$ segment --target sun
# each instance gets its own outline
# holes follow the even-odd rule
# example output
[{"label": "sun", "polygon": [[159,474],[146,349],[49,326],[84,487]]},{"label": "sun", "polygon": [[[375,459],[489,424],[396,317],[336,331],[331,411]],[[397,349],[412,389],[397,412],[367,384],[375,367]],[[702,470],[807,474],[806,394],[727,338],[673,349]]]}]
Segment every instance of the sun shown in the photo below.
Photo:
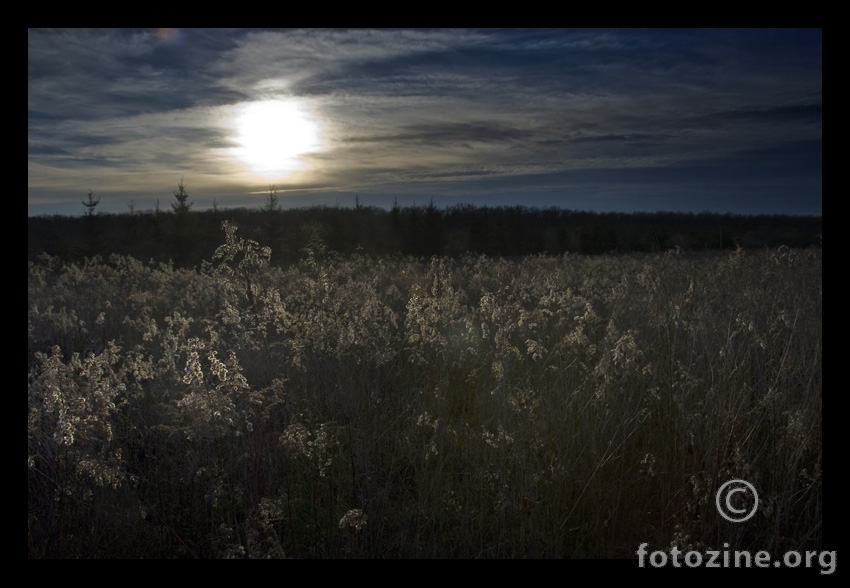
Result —
[{"label": "sun", "polygon": [[232,123],[235,133],[234,141],[238,146],[232,149],[232,154],[254,174],[269,179],[281,178],[304,167],[303,155],[321,150],[321,144],[319,126],[315,119],[303,103],[293,99],[272,99],[245,103],[238,106]]}]

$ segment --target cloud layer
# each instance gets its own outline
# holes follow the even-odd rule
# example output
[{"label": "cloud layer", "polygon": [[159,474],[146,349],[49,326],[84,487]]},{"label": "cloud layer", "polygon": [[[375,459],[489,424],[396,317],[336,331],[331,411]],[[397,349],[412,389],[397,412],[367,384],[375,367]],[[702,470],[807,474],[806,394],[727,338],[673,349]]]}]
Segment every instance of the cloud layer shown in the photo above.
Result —
[{"label": "cloud layer", "polygon": [[198,206],[261,206],[269,178],[254,177],[230,155],[237,142],[229,122],[239,104],[278,98],[300,101],[322,125],[323,149],[303,156],[301,171],[274,180],[288,205],[351,204],[356,193],[365,204],[434,203],[516,204],[599,210],[711,210],[720,212],[822,214],[822,30],[634,30],[28,30],[28,213],[80,213],[80,198],[90,189],[101,195],[104,211],[121,212],[132,199],[138,209],[152,207],[158,197],[166,202],[183,175]]}]

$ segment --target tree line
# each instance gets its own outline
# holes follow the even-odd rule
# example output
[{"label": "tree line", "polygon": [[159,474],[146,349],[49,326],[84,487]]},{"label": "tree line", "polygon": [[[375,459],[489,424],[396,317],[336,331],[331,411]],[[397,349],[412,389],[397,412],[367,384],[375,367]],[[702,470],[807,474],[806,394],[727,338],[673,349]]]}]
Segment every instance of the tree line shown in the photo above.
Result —
[{"label": "tree line", "polygon": [[221,224],[226,219],[239,227],[240,234],[272,249],[272,264],[283,265],[301,260],[310,244],[321,243],[324,249],[346,255],[357,252],[379,257],[396,254],[426,257],[436,255],[459,256],[468,253],[510,257],[542,254],[636,252],[656,252],[677,248],[696,251],[787,246],[804,247],[821,244],[822,216],[750,215],[660,212],[652,213],[589,212],[550,207],[456,205],[438,209],[432,202],[425,206],[393,206],[390,210],[362,205],[358,197],[353,208],[321,206],[282,210],[272,186],[266,205],[259,209],[237,208],[194,211],[181,181],[171,209],[117,214],[96,213],[97,199],[90,194],[84,213],[77,217],[59,215],[28,217],[28,258],[32,260],[43,252],[68,261],[80,261],[87,257],[117,253],[143,260],[171,261],[178,266],[193,266],[208,258],[223,239]]}]

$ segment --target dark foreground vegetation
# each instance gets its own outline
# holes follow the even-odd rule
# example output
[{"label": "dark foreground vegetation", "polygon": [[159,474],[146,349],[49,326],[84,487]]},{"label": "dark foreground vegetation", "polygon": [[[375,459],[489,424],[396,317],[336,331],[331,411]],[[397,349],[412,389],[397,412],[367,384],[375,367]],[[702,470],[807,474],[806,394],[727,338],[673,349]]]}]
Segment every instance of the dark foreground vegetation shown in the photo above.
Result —
[{"label": "dark foreground vegetation", "polygon": [[[186,234],[170,215],[102,216],[87,234],[71,227],[87,219],[31,219],[28,276],[28,557],[444,557],[632,557],[642,542],[651,550],[823,550],[822,441],[822,248],[733,248],[760,226],[736,217],[634,216],[564,214],[564,224],[535,223],[549,213],[502,209],[433,212],[314,209],[280,216],[278,225],[262,225],[260,213],[233,212],[238,228],[209,213],[188,215]],[[753,483],[761,496],[758,513],[745,524],[727,523],[715,510],[715,492],[732,477]],[[412,227],[440,221],[429,248],[410,242]],[[40,253],[87,250],[118,252],[78,261]],[[529,243],[552,254],[510,258],[461,253],[466,250],[520,256]],[[788,221],[786,238],[812,239],[815,228]],[[564,251],[638,250],[659,252],[588,256]],[[718,251],[693,253],[680,238]],[[783,223],[764,220],[768,235]],[[457,255],[424,258],[436,250]]]},{"label": "dark foreground vegetation", "polygon": [[33,260],[42,252],[69,261],[79,261],[97,254],[116,253],[142,260],[173,261],[177,267],[194,267],[207,258],[220,242],[221,222],[226,219],[238,226],[242,235],[272,248],[272,265],[287,265],[297,262],[311,239],[319,239],[332,251],[343,254],[360,253],[377,257],[397,254],[426,257],[444,255],[456,258],[467,253],[496,256],[559,255],[564,253],[661,252],[677,248],[692,251],[774,248],[784,245],[797,248],[821,244],[822,217],[760,216],[670,213],[593,213],[550,208],[453,206],[442,210],[432,205],[424,207],[394,207],[391,211],[358,205],[353,208],[327,207],[281,210],[273,199],[261,210],[234,209],[191,212],[189,202],[179,200],[167,211],[111,215],[96,213],[97,199],[88,203],[82,217],[28,217],[28,260]]}]

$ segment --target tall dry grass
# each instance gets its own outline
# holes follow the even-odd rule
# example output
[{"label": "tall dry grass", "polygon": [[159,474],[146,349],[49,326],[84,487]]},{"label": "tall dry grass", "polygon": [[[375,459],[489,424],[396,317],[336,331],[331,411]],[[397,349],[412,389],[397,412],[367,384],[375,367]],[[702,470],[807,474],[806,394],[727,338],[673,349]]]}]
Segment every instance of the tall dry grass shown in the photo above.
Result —
[{"label": "tall dry grass", "polygon": [[[822,548],[822,251],[781,249],[708,255],[676,253],[654,255],[533,257],[520,260],[337,257],[316,243],[299,265],[284,269],[268,266],[268,251],[229,228],[213,261],[191,271],[114,256],[72,266],[47,257],[28,266],[28,555],[41,557],[630,557],[643,541],[655,549],[720,547],[773,551]],[[729,478],[746,478],[760,490],[760,512],[745,524],[727,523],[714,509],[714,491]]]}]

